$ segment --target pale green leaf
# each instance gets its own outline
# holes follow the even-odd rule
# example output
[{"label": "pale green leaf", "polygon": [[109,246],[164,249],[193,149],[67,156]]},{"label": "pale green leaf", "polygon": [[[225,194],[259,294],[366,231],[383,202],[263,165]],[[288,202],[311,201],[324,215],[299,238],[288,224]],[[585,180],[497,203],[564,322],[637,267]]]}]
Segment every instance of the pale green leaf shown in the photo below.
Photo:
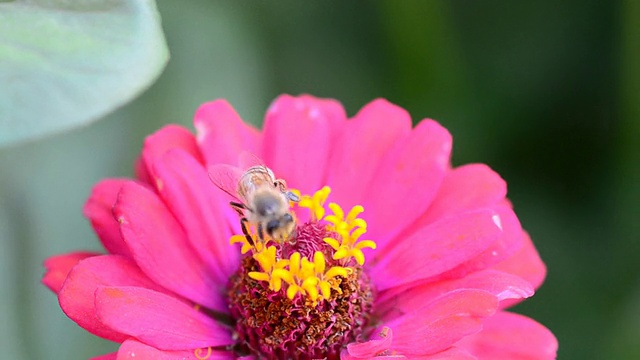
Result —
[{"label": "pale green leaf", "polygon": [[146,0],[16,0],[7,2],[0,1],[0,146],[6,145],[75,127],[97,119],[131,100],[149,86],[159,75],[167,62],[168,54],[155,1]]}]

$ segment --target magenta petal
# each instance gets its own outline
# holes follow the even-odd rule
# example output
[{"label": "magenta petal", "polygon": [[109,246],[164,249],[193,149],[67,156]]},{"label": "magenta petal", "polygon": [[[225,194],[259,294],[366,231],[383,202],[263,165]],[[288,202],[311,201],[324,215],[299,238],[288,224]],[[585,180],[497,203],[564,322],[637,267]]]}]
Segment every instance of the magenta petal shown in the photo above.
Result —
[{"label": "magenta petal", "polygon": [[405,356],[401,354],[398,354],[393,351],[376,356],[357,357],[350,354],[347,349],[343,350],[341,354],[341,360],[383,360],[387,359],[392,360],[402,359],[421,360],[477,360],[476,357],[461,349],[454,347],[433,354],[427,355],[417,355]]},{"label": "magenta petal", "polygon": [[187,350],[179,351],[163,351],[134,340],[126,340],[119,348],[117,355],[117,360],[132,359],[144,359],[167,360],[192,359],[197,359],[192,351]]},{"label": "magenta petal", "polygon": [[523,246],[523,231],[519,221],[512,209],[503,205],[498,205],[491,208],[497,212],[496,220],[502,231],[498,239],[480,254],[450,270],[435,278],[437,279],[458,278],[472,272],[488,268],[515,254]]},{"label": "magenta petal", "polygon": [[457,213],[468,210],[492,206],[498,203],[505,198],[507,191],[506,182],[496,173],[484,164],[469,164],[453,169],[447,173],[437,194],[432,203],[428,209],[414,226],[419,227],[431,223],[436,220]]},{"label": "magenta petal", "polygon": [[285,179],[290,187],[298,189],[303,193],[310,194],[325,185],[326,169],[334,135],[332,131],[336,123],[347,118],[341,105],[335,101],[319,99],[307,96],[295,97],[284,95],[276,99],[267,112],[264,124],[263,153],[264,160],[272,169],[277,177]]},{"label": "magenta petal", "polygon": [[127,334],[149,345],[162,350],[186,350],[212,346],[221,346],[231,344],[231,332],[220,325],[213,319],[189,305],[171,296],[147,289],[135,287],[99,287],[95,294],[95,302],[98,315],[102,322],[122,333]]},{"label": "magenta petal", "polygon": [[239,252],[232,248],[229,243],[231,233],[224,209],[229,207],[225,194],[213,186],[204,167],[182,150],[177,150],[168,151],[155,165],[155,169],[163,184],[159,189],[160,194],[184,229],[193,248],[198,249],[197,253],[206,263],[217,283],[224,284],[237,268],[239,261]]},{"label": "magenta petal", "polygon": [[170,351],[160,350],[132,339],[126,341],[121,345],[117,354],[117,360],[132,359],[138,360],[141,359],[168,360],[187,360],[191,359],[196,360],[229,360],[234,359],[233,355],[229,352],[215,351],[204,349],[187,350],[177,351]]},{"label": "magenta petal", "polygon": [[447,349],[463,337],[476,333],[482,329],[482,320],[494,314],[498,305],[498,300],[494,295],[482,290],[458,290],[446,294],[429,303],[425,306],[386,323],[385,325],[393,329],[393,340],[392,349],[404,355],[421,355],[432,354]]},{"label": "magenta petal", "polygon": [[478,359],[478,358],[459,348],[455,347],[451,347],[451,348],[441,351],[435,354],[422,356],[411,357],[412,359],[427,360],[474,360]]},{"label": "magenta petal", "polygon": [[181,149],[190,154],[200,162],[203,163],[203,160],[195,138],[187,129],[177,125],[167,125],[145,139],[142,151],[142,159],[145,165],[148,175],[155,182],[155,175],[153,165],[157,159],[163,155],[168,151],[176,148]]},{"label": "magenta petal", "polygon": [[486,291],[494,295],[500,301],[508,299],[520,299],[532,296],[534,292],[533,287],[526,281],[514,275],[494,270],[486,270],[471,274],[462,278],[431,283],[424,283],[417,285],[411,284],[390,289],[380,294],[377,300],[377,311],[382,320],[389,320],[401,314],[416,310],[425,304],[444,294],[457,289],[476,289]]},{"label": "magenta petal", "polygon": [[398,141],[407,137],[411,132],[411,118],[407,111],[383,99],[377,99],[366,105],[356,114],[354,118],[346,122],[337,139],[333,142],[327,184],[332,187],[331,200],[347,209],[362,202],[366,195],[366,189],[372,179],[377,176],[376,171],[379,164],[377,160],[383,157]]},{"label": "magenta petal", "polygon": [[530,282],[534,288],[538,288],[542,283],[546,275],[546,267],[539,255],[529,235],[525,232],[522,233],[523,245],[521,248],[516,254],[494,266],[494,269],[502,271],[516,275]]},{"label": "magenta petal", "polygon": [[98,319],[95,308],[94,295],[96,288],[100,286],[136,286],[160,289],[157,285],[147,278],[131,260],[118,255],[105,255],[91,257],[81,261],[71,270],[59,293],[60,306],[66,315],[88,331],[96,335],[113,341],[120,342],[124,340],[126,336],[106,326]]},{"label": "magenta petal", "polygon": [[75,252],[67,254],[49,257],[44,262],[44,266],[46,270],[42,280],[43,284],[47,286],[52,291],[57,294],[60,290],[70,271],[78,262],[86,258],[99,255],[98,253],[84,252]]},{"label": "magenta petal", "polygon": [[393,340],[393,333],[391,329],[385,326],[372,337],[374,338],[362,343],[351,343],[347,345],[348,356],[349,355],[356,358],[366,358],[373,357],[389,349]]},{"label": "magenta petal", "polygon": [[555,360],[558,347],[557,339],[546,327],[527,317],[521,315],[505,312],[499,312],[485,321],[483,330],[479,333],[461,340],[458,345],[466,349],[481,359],[494,360],[502,359],[519,360]]},{"label": "magenta petal", "polygon": [[206,103],[200,106],[195,114],[194,125],[197,131],[197,141],[201,151],[207,164],[228,163],[226,164],[238,165],[238,155],[244,151],[247,151],[257,156],[261,156],[261,134],[254,128],[249,125],[244,123],[240,117],[230,104],[225,100],[218,100]]},{"label": "magenta petal", "polygon": [[385,155],[376,171],[376,176],[372,181],[367,189],[366,193],[371,195],[363,203],[365,211],[363,216],[371,225],[368,232],[367,237],[374,239],[378,244],[378,254],[383,254],[387,243],[404,228],[412,223],[426,210],[435,196],[437,191],[448,168],[452,142],[450,133],[435,121],[426,119],[419,123],[409,136],[404,139]]},{"label": "magenta petal", "polygon": [[138,266],[152,279],[159,284],[195,302],[215,310],[223,312],[228,311],[223,295],[225,283],[217,282],[215,277],[209,272],[209,268],[195,251],[188,239],[181,225],[156,195],[150,190],[145,187],[134,182],[128,182],[121,189],[114,211],[120,224],[123,236]]},{"label": "magenta petal", "polygon": [[111,253],[125,256],[130,258],[131,254],[121,235],[118,223],[113,214],[113,207],[117,199],[117,196],[123,184],[128,181],[124,179],[107,179],[101,181],[93,187],[91,194],[83,209],[83,214],[87,217],[106,250]]},{"label": "magenta petal", "polygon": [[343,349],[340,355],[340,360],[383,360],[390,359],[388,360],[409,359],[421,359],[421,357],[407,357],[399,354],[391,353],[386,355],[382,354],[377,356],[363,357],[361,358],[350,355],[346,349]]},{"label": "magenta petal", "polygon": [[384,253],[379,262],[373,265],[371,271],[372,278],[378,290],[382,290],[412,282],[417,280],[430,278],[454,268],[460,264],[479,255],[499,238],[502,233],[501,229],[498,225],[499,219],[493,210],[482,210],[461,214],[455,217],[447,218],[423,228],[410,237],[397,242],[394,246]]}]

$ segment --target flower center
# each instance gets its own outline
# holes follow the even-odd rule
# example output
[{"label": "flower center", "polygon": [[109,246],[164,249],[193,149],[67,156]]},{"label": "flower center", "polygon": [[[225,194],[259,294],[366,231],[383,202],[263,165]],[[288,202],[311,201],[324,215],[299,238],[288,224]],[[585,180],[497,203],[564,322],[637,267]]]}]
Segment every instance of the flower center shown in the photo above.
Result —
[{"label": "flower center", "polygon": [[245,235],[236,235],[231,238],[231,243],[242,243],[243,260],[237,273],[231,278],[228,293],[231,314],[235,320],[235,333],[239,344],[235,350],[241,355],[253,354],[266,359],[338,359],[342,348],[362,335],[364,328],[369,322],[373,302],[374,290],[363,268],[365,260],[362,248],[375,248],[375,242],[368,240],[358,240],[366,231],[366,222],[357,216],[365,209],[357,205],[346,215],[337,204],[331,202],[328,206],[332,213],[326,216],[325,202],[331,190],[327,186],[312,195],[301,196],[297,206],[309,209],[311,220],[298,225],[288,241],[278,242],[264,236],[257,236],[254,227],[250,231],[251,242]]}]

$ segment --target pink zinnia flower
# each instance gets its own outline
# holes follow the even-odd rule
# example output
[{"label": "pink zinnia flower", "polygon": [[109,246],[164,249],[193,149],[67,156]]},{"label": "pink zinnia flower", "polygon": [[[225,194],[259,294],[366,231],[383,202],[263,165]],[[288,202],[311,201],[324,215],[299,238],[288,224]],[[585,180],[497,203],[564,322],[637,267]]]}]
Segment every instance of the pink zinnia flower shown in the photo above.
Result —
[{"label": "pink zinnia flower", "polygon": [[[434,120],[422,120],[413,130],[408,112],[384,100],[374,100],[349,120],[339,102],[307,96],[295,97],[280,96],[268,110],[262,132],[244,124],[228,103],[220,100],[205,104],[195,114],[196,137],[182,127],[168,125],[146,139],[136,170],[137,180],[107,179],[97,184],[83,209],[108,253],[99,254],[79,252],[48,258],[43,282],[57,294],[61,308],[76,323],[93,334],[121,344],[117,353],[102,355],[99,359],[230,359],[234,358],[351,359],[398,357],[426,359],[555,359],[558,342],[548,329],[529,318],[505,311],[506,307],[532,295],[545,276],[545,267],[506,198],[506,182],[484,164],[450,167],[451,135]],[[249,226],[250,237],[243,235],[238,214],[228,205],[231,198],[209,179],[224,164],[239,166],[239,154],[254,153],[300,196],[300,203],[290,205],[297,227],[285,242],[270,238],[263,227]]]}]

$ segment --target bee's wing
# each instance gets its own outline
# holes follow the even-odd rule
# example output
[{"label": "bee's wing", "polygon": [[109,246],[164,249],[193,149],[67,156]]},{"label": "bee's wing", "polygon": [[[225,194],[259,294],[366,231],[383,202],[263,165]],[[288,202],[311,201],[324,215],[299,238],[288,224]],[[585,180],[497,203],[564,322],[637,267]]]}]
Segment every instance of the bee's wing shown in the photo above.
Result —
[{"label": "bee's wing", "polygon": [[265,165],[264,161],[256,155],[252,153],[247,151],[243,151],[238,156],[240,167],[244,169],[259,169],[260,172],[264,172],[265,175],[269,177],[271,181],[275,181],[276,177],[271,169]]},{"label": "bee's wing", "polygon": [[227,164],[217,164],[208,166],[208,172],[210,180],[220,189],[227,193],[233,198],[243,203],[245,202],[244,199],[240,199],[238,193],[238,184],[244,172],[244,171],[237,167]]},{"label": "bee's wing", "polygon": [[263,167],[268,169],[263,160],[256,155],[250,152],[246,151],[242,151],[238,157],[238,163],[241,169],[248,169],[252,167]]}]

